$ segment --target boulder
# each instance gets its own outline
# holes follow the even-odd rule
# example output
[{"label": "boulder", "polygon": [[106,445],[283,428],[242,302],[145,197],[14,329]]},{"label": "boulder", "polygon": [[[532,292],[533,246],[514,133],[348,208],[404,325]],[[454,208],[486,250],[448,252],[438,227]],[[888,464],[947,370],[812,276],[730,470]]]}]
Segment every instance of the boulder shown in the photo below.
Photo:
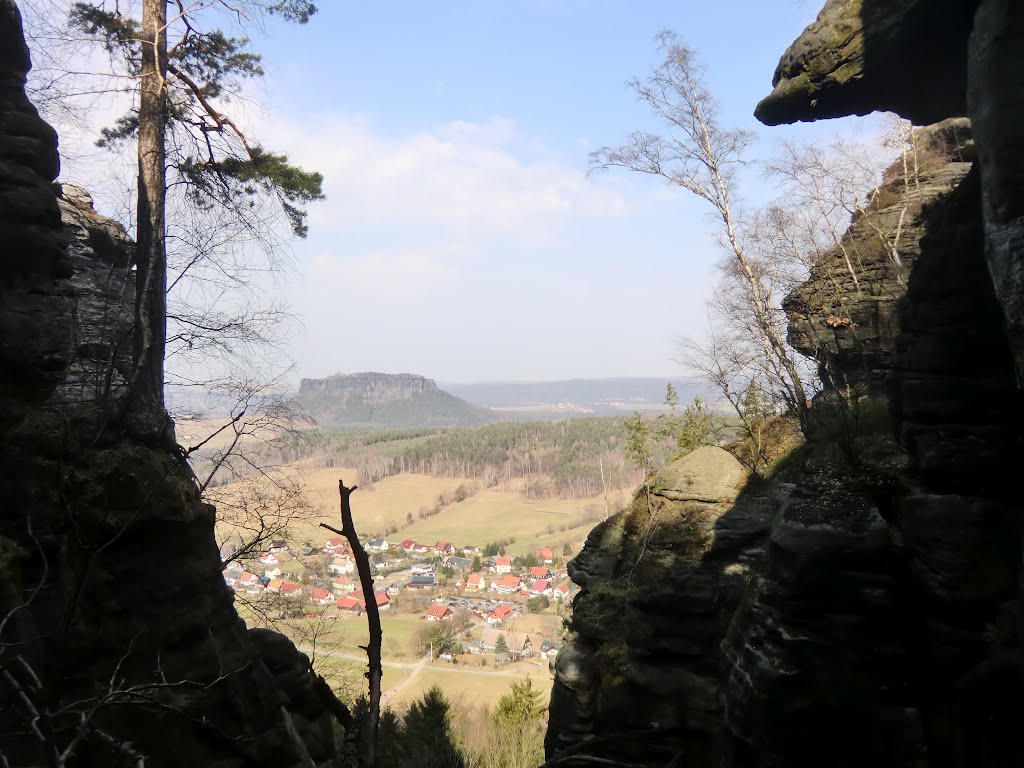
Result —
[{"label": "boulder", "polygon": [[703,446],[694,450],[657,473],[648,483],[651,493],[675,501],[694,501],[712,504],[734,501],[747,475],[746,470],[732,454],[717,446]]}]

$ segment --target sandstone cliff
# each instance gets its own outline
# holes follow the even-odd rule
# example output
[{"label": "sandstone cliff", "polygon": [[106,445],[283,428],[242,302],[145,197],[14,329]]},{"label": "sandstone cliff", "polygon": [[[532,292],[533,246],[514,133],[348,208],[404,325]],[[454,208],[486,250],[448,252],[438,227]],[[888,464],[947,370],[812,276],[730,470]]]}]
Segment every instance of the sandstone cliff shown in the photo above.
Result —
[{"label": "sandstone cliff", "polygon": [[883,184],[873,192],[871,206],[854,219],[838,247],[820,256],[811,268],[809,278],[790,293],[782,303],[788,319],[788,342],[799,352],[819,362],[819,372],[826,389],[849,388],[859,395],[883,395],[888,372],[892,367],[900,325],[900,308],[911,272],[921,252],[921,239],[927,230],[929,206],[950,194],[964,179],[976,158],[968,120],[953,119],[915,131],[911,174],[905,177],[900,159],[887,170]]},{"label": "sandstone cliff", "polygon": [[201,502],[195,480],[180,452],[126,428],[124,386],[132,316],[133,246],[121,228],[96,213],[82,189],[50,186],[57,172],[56,137],[25,98],[23,86],[29,63],[16,6],[9,0],[0,0],[0,337],[0,667],[0,708],[5,713],[1,748],[6,765],[148,765],[326,765],[334,759],[333,737],[306,661],[284,637],[273,644],[248,632],[232,607],[213,536],[214,509]]},{"label": "sandstone cliff", "polygon": [[[1005,0],[950,0],[937,3],[914,0],[829,0],[817,19],[782,57],[771,94],[758,107],[757,116],[770,124],[889,108],[910,119],[927,122],[966,114],[971,120],[979,163],[953,190],[926,209],[919,254],[900,308],[900,328],[888,383],[890,403],[909,461],[890,512],[901,549],[898,592],[907,607],[896,640],[907,660],[856,694],[829,697],[876,719],[890,706],[889,728],[899,723],[893,703],[905,707],[897,750],[877,749],[877,765],[1018,765],[1017,729],[1024,718],[1024,592],[1022,588],[1022,510],[1014,472],[1021,459],[1022,430],[1020,384],[1024,361],[1024,157],[1021,140],[1024,111],[1024,23],[1019,4]],[[738,682],[727,694],[727,739],[739,764],[806,764],[813,758],[842,765],[839,745],[814,752],[794,732],[763,739],[770,680],[803,679],[803,690],[820,690],[830,671],[809,660],[789,667],[780,653],[781,663],[756,663],[763,675],[752,675],[737,656]],[[753,636],[766,621],[748,613],[736,618],[729,637]],[[730,703],[748,701],[760,691],[762,705],[732,710]],[[885,732],[881,727],[860,729],[871,737]],[[849,661],[864,666],[864,655],[858,652]]]},{"label": "sandstone cliff", "polygon": [[[763,122],[778,123],[890,109],[919,122],[946,121],[929,134],[943,146],[944,160],[924,177],[914,198],[890,201],[912,211],[912,249],[902,271],[865,251],[868,273],[860,288],[832,282],[837,254],[826,254],[807,283],[788,298],[792,341],[833,376],[830,384],[886,396],[896,435],[880,429],[845,447],[825,428],[793,457],[792,484],[747,485],[734,503],[696,508],[651,494],[666,522],[645,538],[643,520],[657,520],[643,497],[595,531],[571,571],[584,588],[576,599],[573,641],[559,654],[547,746],[561,765],[586,765],[593,756],[615,765],[792,766],[1006,767],[1020,765],[1019,728],[1024,719],[1024,582],[1021,505],[1014,471],[1022,460],[1021,374],[1024,358],[1024,16],[1010,0],[828,0],[818,18],[782,57],[771,94],[757,108]],[[845,243],[864,244],[863,222],[853,222]],[[734,517],[743,535],[729,539]]]},{"label": "sandstone cliff", "polygon": [[571,578],[583,588],[575,600],[570,639],[557,658],[546,746],[549,754],[594,754],[628,763],[666,765],[678,754],[687,754],[687,765],[709,765],[722,715],[718,645],[750,574],[750,565],[763,548],[780,500],[778,489],[747,490],[740,501],[735,501],[747,475],[737,460],[723,449],[704,446],[655,474],[637,493],[628,508],[593,529],[581,553],[568,564]]}]

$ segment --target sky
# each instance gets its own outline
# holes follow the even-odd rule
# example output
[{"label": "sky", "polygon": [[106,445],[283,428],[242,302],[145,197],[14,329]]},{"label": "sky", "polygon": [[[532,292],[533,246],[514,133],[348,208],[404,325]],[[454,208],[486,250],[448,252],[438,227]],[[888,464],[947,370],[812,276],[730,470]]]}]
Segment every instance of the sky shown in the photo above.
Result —
[{"label": "sky", "polygon": [[[767,157],[778,138],[813,138],[871,130],[863,119],[767,130],[752,118],[753,107],[769,90],[779,56],[819,10],[816,2],[733,0],[711,3],[647,0],[391,0],[385,3],[321,0],[320,11],[306,26],[271,23],[252,43],[263,55],[267,78],[251,96],[261,105],[248,119],[264,145],[324,174],[325,201],[311,206],[308,239],[292,242],[294,268],[273,287],[302,323],[288,343],[298,378],[359,371],[412,372],[447,381],[532,380],[624,376],[680,376],[675,339],[703,334],[717,257],[713,223],[699,201],[654,179],[617,172],[588,175],[588,153],[601,146],[619,144],[633,128],[662,129],[624,83],[649,71],[660,60],[653,35],[669,27],[699,52],[725,124],[756,130],[755,156]],[[741,189],[752,203],[769,200],[773,191],[752,168]]]}]

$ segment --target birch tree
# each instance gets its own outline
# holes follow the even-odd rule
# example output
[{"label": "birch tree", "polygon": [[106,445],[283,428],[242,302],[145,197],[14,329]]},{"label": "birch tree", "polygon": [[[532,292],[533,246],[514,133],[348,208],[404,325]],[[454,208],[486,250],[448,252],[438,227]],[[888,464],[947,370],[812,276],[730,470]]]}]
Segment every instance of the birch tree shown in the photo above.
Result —
[{"label": "birch tree", "polygon": [[707,203],[716,220],[722,245],[729,261],[725,271],[733,301],[738,300],[743,322],[759,352],[755,362],[768,390],[803,419],[808,407],[807,389],[800,363],[785,341],[786,323],[776,296],[768,283],[765,266],[758,262],[745,243],[738,211],[737,187],[739,170],[748,163],[747,152],[753,136],[749,132],[724,126],[720,119],[718,103],[706,83],[703,70],[694,51],[666,29],[657,38],[664,59],[644,80],[633,78],[627,84],[667,128],[666,134],[635,130],[621,146],[600,148],[590,155],[591,170],[620,168],[657,177]]}]

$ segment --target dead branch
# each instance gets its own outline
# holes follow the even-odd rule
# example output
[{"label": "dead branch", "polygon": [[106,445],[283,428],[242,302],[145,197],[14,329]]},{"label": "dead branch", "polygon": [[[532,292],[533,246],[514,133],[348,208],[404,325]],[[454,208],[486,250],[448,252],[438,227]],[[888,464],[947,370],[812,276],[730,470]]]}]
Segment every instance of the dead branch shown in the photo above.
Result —
[{"label": "dead branch", "polygon": [[361,765],[365,768],[373,768],[375,764],[377,735],[379,726],[382,668],[381,658],[382,630],[369,557],[362,545],[354,526],[351,509],[350,498],[358,486],[346,487],[343,480],[339,480],[340,509],[343,527],[339,530],[322,522],[320,526],[346,538],[352,550],[363,593],[369,632],[368,646],[363,646],[368,658],[368,669],[366,676],[369,682],[369,704],[367,717],[363,725],[360,747]]}]

